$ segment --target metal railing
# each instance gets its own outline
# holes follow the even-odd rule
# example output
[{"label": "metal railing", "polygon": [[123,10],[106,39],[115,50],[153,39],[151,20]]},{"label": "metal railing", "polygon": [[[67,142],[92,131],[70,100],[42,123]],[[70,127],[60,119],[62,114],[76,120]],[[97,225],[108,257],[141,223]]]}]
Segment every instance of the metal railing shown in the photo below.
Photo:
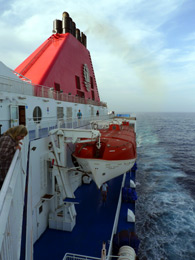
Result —
[{"label": "metal railing", "polygon": [[74,118],[70,117],[70,118],[63,119],[65,118],[60,118],[56,119],[56,117],[44,118],[43,118],[35,124],[33,118],[27,118],[27,123],[29,134],[29,138],[30,140],[48,135],[49,131],[56,128],[73,128],[73,129],[77,128],[81,128],[85,127],[86,128],[90,128],[90,123],[91,121],[100,120],[107,120],[113,118],[113,117],[112,113],[111,115],[95,116],[82,117],[82,119]]},{"label": "metal railing", "polygon": [[[75,254],[70,253],[66,253],[63,259],[61,260],[105,260],[102,257],[100,258],[90,256]],[[113,255],[108,256],[111,258],[119,258],[119,256]],[[106,260],[108,260],[109,259],[107,255],[105,259]]]},{"label": "metal railing", "polygon": [[66,253],[63,259],[64,260],[100,260],[101,258],[94,257],[81,255],[78,254]]},{"label": "metal railing", "polygon": [[25,142],[21,152],[18,150],[16,151],[9,169],[2,187],[0,193],[0,259],[5,260],[3,259],[15,260],[20,259],[20,250],[21,242],[22,226],[23,214],[24,198],[26,178],[26,173],[27,151],[27,142]]},{"label": "metal railing", "polygon": [[28,95],[41,97],[50,98],[61,101],[71,102],[83,104],[88,104],[92,105],[99,106],[107,107],[107,104],[105,102],[92,100],[93,99],[86,99],[78,96],[72,95],[67,94],[60,91],[56,91],[52,88],[45,86],[33,84],[26,78],[22,75],[13,71],[13,73],[20,79],[16,79],[0,75],[0,91],[23,94],[24,95]]},{"label": "metal railing", "polygon": [[0,75],[0,91],[12,93],[16,93],[24,95],[29,95],[33,96],[34,94],[34,89],[32,85],[24,81],[17,79],[19,80],[12,78]]},{"label": "metal railing", "polygon": [[107,259],[109,260],[114,256],[110,255],[112,254],[112,247],[114,234],[116,234],[117,230],[118,223],[119,219],[120,212],[122,199],[122,189],[124,186],[126,175],[125,173],[123,176],[123,178],[122,183],[120,191],[120,195],[119,196],[117,208],[115,216],[115,218],[112,231],[110,242],[109,251],[108,249]]},{"label": "metal railing", "polygon": [[56,100],[70,102],[84,104],[89,104],[98,106],[102,106],[107,107],[107,105],[105,102],[97,101],[90,99],[86,99],[78,96],[72,95],[67,94],[69,93],[64,93],[60,91],[56,91],[52,88],[40,85],[33,85],[34,87],[34,95],[36,96],[48,98],[52,98]]}]

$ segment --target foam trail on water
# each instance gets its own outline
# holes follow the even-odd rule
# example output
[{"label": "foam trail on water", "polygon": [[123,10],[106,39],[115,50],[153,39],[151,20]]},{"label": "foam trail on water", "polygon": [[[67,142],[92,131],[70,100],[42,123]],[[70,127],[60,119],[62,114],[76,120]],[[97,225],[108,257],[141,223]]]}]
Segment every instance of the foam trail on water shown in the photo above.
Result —
[{"label": "foam trail on water", "polygon": [[138,139],[143,141],[141,143],[141,148],[138,148],[138,164],[137,181],[141,184],[137,188],[138,195],[139,197],[136,206],[136,226],[137,232],[141,241],[140,248],[140,259],[142,260],[146,259],[155,260],[163,259],[180,260],[186,259],[190,260],[195,259],[195,253],[194,249],[195,245],[194,233],[195,217],[195,203],[188,192],[182,186],[178,184],[177,179],[179,177],[185,178],[185,174],[180,168],[177,162],[172,161],[172,156],[166,149],[166,147],[161,146],[159,138],[154,132],[151,125],[147,125],[145,128],[140,127],[138,131]]}]

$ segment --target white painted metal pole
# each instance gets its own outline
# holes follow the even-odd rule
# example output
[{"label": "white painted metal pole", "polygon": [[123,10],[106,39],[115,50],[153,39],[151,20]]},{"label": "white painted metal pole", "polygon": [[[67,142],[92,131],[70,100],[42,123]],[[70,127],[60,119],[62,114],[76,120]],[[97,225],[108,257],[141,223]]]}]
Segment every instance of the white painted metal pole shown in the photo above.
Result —
[{"label": "white painted metal pole", "polygon": [[106,260],[106,246],[105,242],[103,242],[101,254],[101,260]]}]

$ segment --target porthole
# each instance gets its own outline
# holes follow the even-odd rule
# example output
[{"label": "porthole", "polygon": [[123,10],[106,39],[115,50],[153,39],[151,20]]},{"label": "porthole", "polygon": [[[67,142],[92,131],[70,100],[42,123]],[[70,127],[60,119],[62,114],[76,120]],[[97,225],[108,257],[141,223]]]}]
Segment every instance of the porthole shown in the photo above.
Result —
[{"label": "porthole", "polygon": [[40,123],[40,122],[42,118],[42,112],[40,107],[38,106],[36,106],[33,111],[33,118],[34,122],[39,123]]}]

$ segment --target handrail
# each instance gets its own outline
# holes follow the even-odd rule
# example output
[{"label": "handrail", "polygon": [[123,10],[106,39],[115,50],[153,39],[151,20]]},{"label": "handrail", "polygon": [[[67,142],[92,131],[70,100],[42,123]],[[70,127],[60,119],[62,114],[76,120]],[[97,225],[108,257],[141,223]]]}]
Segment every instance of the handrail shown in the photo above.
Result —
[{"label": "handrail", "polygon": [[[78,96],[72,95],[67,94],[69,93],[64,93],[59,91],[55,91],[53,88],[46,86],[31,83],[28,79],[18,73],[14,71],[12,72],[18,77],[18,81],[16,78],[11,78],[7,76],[4,76],[0,75],[0,78],[5,80],[6,81],[10,81],[10,84],[9,84],[5,82],[1,82],[0,85],[0,90],[7,91],[5,92],[19,93],[19,88],[14,87],[14,82],[18,84],[21,84],[21,87],[25,86],[25,88],[31,87],[32,93],[27,93],[28,95],[41,97],[53,99],[61,101],[78,103],[83,104],[87,104],[91,105],[107,107],[107,105],[105,102],[92,100],[93,99],[86,99]],[[20,92],[22,94],[26,93],[24,89],[23,88]],[[2,87],[1,86],[2,85],[7,85],[6,90]]]},{"label": "handrail", "polygon": [[28,83],[32,84],[32,81],[31,80],[27,78],[23,75],[15,71],[12,71],[14,74],[22,80]]},{"label": "handrail", "polygon": [[1,189],[0,192],[0,234],[0,257],[3,245],[5,233],[7,227],[7,223],[12,200],[13,192],[14,191],[10,188],[10,184],[12,179],[15,166],[18,158],[19,152],[19,150],[18,149],[15,153],[12,161],[5,179]]},{"label": "handrail", "polygon": [[114,234],[115,234],[117,230],[116,230],[117,228],[119,217],[121,205],[122,197],[122,189],[124,186],[126,175],[125,173],[123,176],[123,178],[121,186],[120,193],[118,201],[117,209],[116,211],[115,218],[112,231],[111,237],[110,244],[108,252],[107,257],[108,260],[114,256],[111,255],[112,249],[112,245]]},{"label": "handrail", "polygon": [[[63,259],[64,260],[72,260],[70,259],[75,260],[101,260],[101,258],[89,256],[76,254],[70,253],[66,253]],[[117,255],[110,255],[111,258],[119,258],[119,256]],[[108,260],[108,256],[106,256],[106,259]]]},{"label": "handrail", "polygon": [[59,91],[56,91],[52,88],[46,86],[35,84],[33,84],[35,93],[33,94],[36,96],[48,98],[50,98],[61,101],[71,102],[85,104],[89,104],[94,105],[107,107],[107,105],[105,102],[92,100],[93,99],[85,99],[85,98],[73,95],[69,95],[68,93],[64,93]]},{"label": "handrail", "polygon": [[[27,157],[26,148],[27,150],[28,139],[23,144],[22,151],[16,150],[7,174],[1,189],[0,194],[0,259],[8,259],[12,260],[19,259],[20,255],[21,236],[22,230],[23,207],[24,201],[24,196],[26,180],[26,174],[25,173]],[[12,241],[15,240],[15,243]]]},{"label": "handrail", "polygon": [[17,159],[19,154],[19,150],[17,149],[15,153],[11,163],[5,179],[2,187],[0,191],[0,218],[1,216],[2,210],[4,202],[6,198],[7,192],[7,188],[9,185],[11,181],[11,179],[13,175],[13,171],[16,164]]},{"label": "handrail", "polygon": [[30,84],[29,84],[27,80],[23,79],[24,80],[17,78],[12,78],[8,76],[4,76],[0,75],[0,91],[12,93],[22,94],[22,95],[24,94],[32,96],[34,91],[34,87]]},{"label": "handrail", "polygon": [[82,255],[70,253],[66,253],[63,259],[64,260],[68,260],[66,259],[70,260],[72,259],[75,260],[100,260],[101,258],[89,256]]},{"label": "handrail", "polygon": [[[113,117],[112,113],[111,115],[93,116],[85,117],[84,115],[81,120],[76,117],[62,118],[55,119],[57,118],[55,117],[43,118],[39,121],[36,122],[36,126],[34,123],[34,119],[32,118],[27,118],[28,124],[27,122],[29,132],[35,131],[36,132],[32,135],[34,136],[30,136],[30,139],[43,137],[44,136],[48,134],[49,130],[56,128],[78,128],[89,125],[90,127],[90,122],[94,120],[105,120],[109,119]],[[44,133],[40,132],[42,129],[46,129]]]}]

